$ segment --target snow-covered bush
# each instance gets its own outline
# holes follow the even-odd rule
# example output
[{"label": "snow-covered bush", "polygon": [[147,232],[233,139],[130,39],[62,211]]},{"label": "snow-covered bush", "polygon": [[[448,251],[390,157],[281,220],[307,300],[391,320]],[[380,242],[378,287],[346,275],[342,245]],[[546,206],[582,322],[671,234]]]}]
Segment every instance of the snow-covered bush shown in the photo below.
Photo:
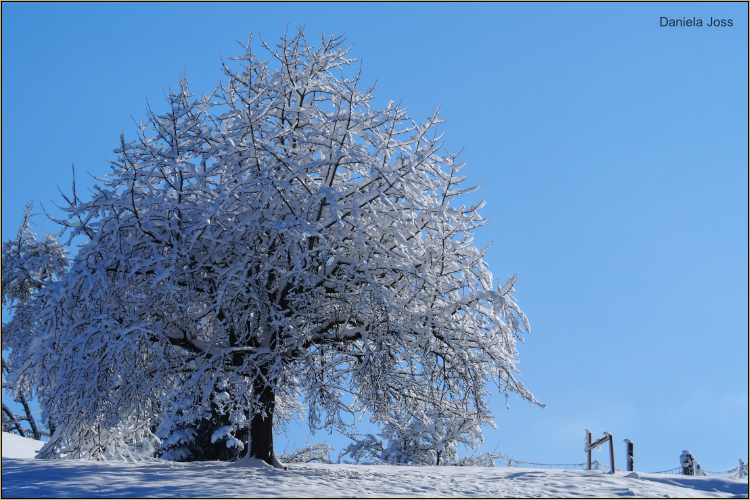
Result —
[{"label": "snow-covered bush", "polygon": [[469,456],[465,456],[454,462],[448,465],[465,466],[472,466],[495,467],[495,462],[499,459],[504,457],[503,453],[487,452],[479,454],[474,453]]},{"label": "snow-covered bush", "polygon": [[293,463],[306,463],[315,462],[331,464],[330,453],[335,450],[335,448],[322,442],[316,443],[310,446],[309,439],[305,447],[300,449],[295,449],[289,453],[285,451],[278,457],[282,462]]},{"label": "snow-covered bush", "polygon": [[243,454],[248,431],[246,419],[244,414],[238,414],[232,415],[228,410],[228,404],[232,398],[229,392],[229,386],[220,380],[214,388],[210,405],[210,413],[196,421],[189,422],[181,421],[176,422],[167,416],[161,422],[155,434],[164,440],[156,454],[162,459],[180,461],[211,461],[215,460],[232,461],[239,459]]},{"label": "snow-covered bush", "polygon": [[63,424],[42,456],[59,456],[62,445],[92,449],[80,436],[120,446],[110,430],[122,425],[146,430],[165,420],[172,431],[190,428],[211,415],[219,381],[230,398],[222,403],[228,423],[249,426],[248,455],[274,464],[273,428],[306,409],[310,428],[344,428],[342,415],[371,411],[375,421],[388,424],[394,415],[422,415],[459,400],[479,424],[491,421],[488,383],[539,403],[515,377],[516,340],[529,323],[511,295],[516,277],[497,283],[482,258],[488,250],[474,247],[472,231],[488,222],[477,213],[483,204],[467,207],[455,202],[465,192],[458,155],[443,151],[437,111],[422,124],[413,122],[398,104],[375,108],[371,88],[362,88],[358,76],[344,75],[351,60],[341,38],[330,37],[313,47],[301,32],[267,49],[273,61],[260,60],[249,40],[238,71],[224,66],[227,83],[208,96],[193,99],[185,80],[168,98],[168,111],[162,115],[150,113],[137,141],[121,141],[109,175],[100,178],[91,200],[72,199],[65,224],[72,232],[88,236],[60,286],[50,286],[32,334],[20,350],[29,354],[27,366],[48,367],[32,378],[24,369],[14,377],[28,381],[42,398],[44,412]]}]

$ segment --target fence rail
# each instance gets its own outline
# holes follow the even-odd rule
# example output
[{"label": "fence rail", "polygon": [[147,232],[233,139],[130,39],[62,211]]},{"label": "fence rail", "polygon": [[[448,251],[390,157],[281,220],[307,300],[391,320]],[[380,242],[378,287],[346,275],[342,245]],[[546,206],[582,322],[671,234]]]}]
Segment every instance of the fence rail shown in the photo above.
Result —
[{"label": "fence rail", "polygon": [[[544,463],[532,462],[517,460],[505,457],[501,457],[496,461],[505,461],[504,467],[524,467],[520,464],[526,464],[532,466],[528,468],[541,468],[552,469],[556,468],[561,469],[573,469],[571,470],[584,469],[587,467],[587,463]],[[605,469],[609,470],[610,467],[596,460],[592,464],[592,469],[600,470]],[[615,469],[618,471],[622,471],[624,469]]]},{"label": "fence rail", "polygon": [[531,466],[530,468],[537,468],[537,466],[541,468],[564,468],[566,469],[578,467],[583,467],[587,464],[583,463],[575,464],[551,463],[542,463],[522,461],[504,457],[500,457],[497,461],[506,461],[505,466],[510,467],[524,467],[520,464],[527,464]]},{"label": "fence rail", "polygon": [[677,467],[675,468],[663,471],[652,472],[650,473],[659,474],[680,474],[682,469],[681,467]]},{"label": "fence rail", "polygon": [[[518,460],[506,457],[500,457],[495,462],[504,462],[501,466],[512,467],[541,468],[548,469],[585,470],[587,463],[543,463]],[[708,471],[701,468],[697,470],[696,475],[744,479],[748,478],[748,465],[741,461],[740,465],[734,469],[727,471]],[[677,467],[671,469],[645,473],[654,474],[682,474],[682,467]],[[592,464],[592,469],[597,470],[610,470],[610,466],[604,464],[596,460]],[[616,468],[615,471],[628,472],[625,470]]]},{"label": "fence rail", "polygon": [[714,471],[709,471],[702,468],[697,468],[697,475],[717,477],[724,477],[740,479],[748,479],[748,464],[745,464],[743,460],[740,458],[738,467],[735,468],[729,471],[718,472]]}]

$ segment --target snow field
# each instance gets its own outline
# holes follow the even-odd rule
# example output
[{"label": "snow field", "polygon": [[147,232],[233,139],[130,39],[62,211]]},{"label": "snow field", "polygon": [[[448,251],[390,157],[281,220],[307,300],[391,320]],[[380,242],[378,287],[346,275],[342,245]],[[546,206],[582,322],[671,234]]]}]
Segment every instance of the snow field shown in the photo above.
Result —
[{"label": "snow field", "polygon": [[347,498],[418,497],[444,498],[469,497],[570,497],[727,498],[748,498],[748,482],[744,480],[638,473],[639,478],[627,477],[628,473],[620,472],[613,476],[600,471],[554,470],[496,467],[457,467],[320,464],[288,464],[288,472],[267,466],[243,467],[224,462],[175,463],[162,460],[135,463],[64,460],[39,460],[28,458],[42,443],[3,432],[2,454],[2,497],[55,497],[59,498],[88,497],[225,497]]}]

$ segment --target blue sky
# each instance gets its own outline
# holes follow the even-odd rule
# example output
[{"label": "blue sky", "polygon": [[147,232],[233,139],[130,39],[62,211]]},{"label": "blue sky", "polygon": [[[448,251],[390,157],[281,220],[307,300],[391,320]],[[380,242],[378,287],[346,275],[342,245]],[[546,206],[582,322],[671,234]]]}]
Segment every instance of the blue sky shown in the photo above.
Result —
[{"label": "blue sky", "polygon": [[[362,4],[4,3],[2,9],[2,240],[16,232],[24,204],[33,199],[54,214],[62,200],[56,186],[69,193],[72,162],[76,165],[79,193],[94,183],[86,173],[105,174],[122,130],[131,139],[148,101],[157,113],[165,110],[164,90],[176,87],[185,70],[194,93],[210,92],[221,80],[220,62],[242,52],[236,40],[246,40],[250,32],[270,42],[304,24],[308,39],[344,33],[354,45],[352,56],[362,61],[362,81],[376,84],[377,105],[401,99],[415,119],[423,120],[438,106],[450,120],[441,127],[451,152],[464,147],[468,184],[485,183],[463,203],[488,200],[481,213],[491,221],[475,238],[479,247],[495,241],[486,258],[495,276],[519,274],[515,295],[533,327],[520,349],[522,380],[548,408],[544,411],[511,397],[507,411],[502,398],[493,399],[498,429],[486,429],[484,451],[498,450],[517,459],[538,462],[582,463],[584,429],[614,434],[617,467],[624,465],[624,437],[635,441],[636,470],[655,471],[676,467],[682,449],[689,449],[707,470],[726,471],[748,456],[748,7],[746,3],[484,4],[366,3]],[[659,27],[661,18],[733,19],[733,27]],[[310,442],[328,439],[340,450],[346,440],[320,432]],[[307,431],[295,428],[287,439],[301,445]],[[56,227],[41,217],[36,221],[49,232]],[[283,449],[287,437],[277,437],[277,449]],[[604,450],[594,456],[606,464]]]}]

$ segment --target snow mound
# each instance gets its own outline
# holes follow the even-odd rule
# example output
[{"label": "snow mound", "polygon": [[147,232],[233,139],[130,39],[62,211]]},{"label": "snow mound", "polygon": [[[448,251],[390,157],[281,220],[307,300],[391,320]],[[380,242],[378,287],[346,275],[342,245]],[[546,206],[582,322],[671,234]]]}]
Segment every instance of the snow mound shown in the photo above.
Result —
[{"label": "snow mound", "polygon": [[288,470],[288,468],[281,463],[278,459],[273,459],[274,465],[271,465],[262,460],[252,457],[248,457],[247,455],[240,460],[239,460],[230,464],[230,466],[237,467],[262,468],[260,469],[279,469]]},{"label": "snow mound", "polygon": [[16,458],[33,459],[41,448],[46,443],[41,441],[21,437],[17,435],[6,432],[2,432],[2,458]]},{"label": "snow mound", "polygon": [[271,465],[262,460],[252,457],[245,456],[241,459],[228,465],[231,467],[244,467],[251,468],[270,469],[274,469]]}]

